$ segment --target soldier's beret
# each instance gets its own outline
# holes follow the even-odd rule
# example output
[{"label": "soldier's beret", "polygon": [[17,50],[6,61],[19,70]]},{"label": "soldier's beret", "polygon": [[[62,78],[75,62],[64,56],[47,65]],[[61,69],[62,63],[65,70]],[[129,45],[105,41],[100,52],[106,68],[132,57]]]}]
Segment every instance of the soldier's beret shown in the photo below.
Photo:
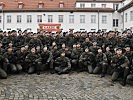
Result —
[{"label": "soldier's beret", "polygon": [[121,47],[117,47],[116,51],[117,50],[122,50],[122,48]]},{"label": "soldier's beret", "polygon": [[126,49],[126,47],[130,47],[130,45],[126,44],[125,47]]}]

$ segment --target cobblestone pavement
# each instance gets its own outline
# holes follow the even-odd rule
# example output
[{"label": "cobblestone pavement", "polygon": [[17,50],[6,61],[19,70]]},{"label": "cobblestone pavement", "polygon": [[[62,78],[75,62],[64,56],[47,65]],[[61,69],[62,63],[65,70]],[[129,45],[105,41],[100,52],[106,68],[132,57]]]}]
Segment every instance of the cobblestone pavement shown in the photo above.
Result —
[{"label": "cobblestone pavement", "polygon": [[110,76],[106,76],[105,78],[100,78],[99,75],[93,75],[86,73],[88,72],[76,73],[77,72],[69,74],[61,75],[45,73],[40,75],[33,74],[33,75],[24,74],[16,75],[12,75],[7,78],[9,79],[1,80],[0,81],[0,100],[133,100],[133,94],[132,96],[133,91],[133,87],[128,85],[124,87],[123,87],[118,83],[116,83],[113,85],[110,80]]}]

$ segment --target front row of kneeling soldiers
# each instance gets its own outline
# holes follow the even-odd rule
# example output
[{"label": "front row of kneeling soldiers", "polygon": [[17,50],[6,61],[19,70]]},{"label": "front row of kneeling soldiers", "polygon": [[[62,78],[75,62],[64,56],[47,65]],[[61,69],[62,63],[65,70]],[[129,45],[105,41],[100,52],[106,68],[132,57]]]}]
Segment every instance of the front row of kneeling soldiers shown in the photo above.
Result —
[{"label": "front row of kneeling soldiers", "polygon": [[14,52],[13,48],[8,48],[6,52],[4,54],[0,53],[0,77],[3,78],[7,78],[8,74],[18,73],[22,71],[22,70],[28,72],[28,74],[31,74],[36,72],[38,75],[42,71],[47,70],[49,69],[52,74],[55,73],[61,74],[68,73],[71,71],[87,71],[91,74],[100,74],[102,78],[103,77],[107,74],[113,75],[112,76],[112,81],[117,81],[120,77],[120,83],[125,86],[127,82],[130,83],[133,81],[133,53],[130,49],[130,46],[127,46],[124,48],[125,50],[124,54],[123,51],[120,47],[114,49],[114,53],[110,52],[110,47],[106,47],[104,54],[102,49],[100,48],[95,48],[95,52],[89,48],[85,48],[84,50],[79,46],[81,45],[73,45],[72,49],[71,50],[63,44],[61,48],[59,50],[56,45],[50,48],[46,46],[41,49],[41,47],[39,46],[35,47],[37,48],[32,48],[28,51],[28,46],[22,47]]}]

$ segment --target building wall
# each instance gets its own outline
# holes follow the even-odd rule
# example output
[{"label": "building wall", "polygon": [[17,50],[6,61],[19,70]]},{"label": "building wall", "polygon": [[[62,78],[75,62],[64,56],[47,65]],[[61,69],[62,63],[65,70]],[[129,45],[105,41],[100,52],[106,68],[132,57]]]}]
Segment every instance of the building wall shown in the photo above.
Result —
[{"label": "building wall", "polygon": [[[122,22],[124,29],[132,29],[133,32],[133,20],[130,20],[130,12],[133,11],[133,7],[130,8],[121,13],[121,17],[122,16],[124,15],[123,24]],[[127,12],[127,22],[126,20],[126,16],[125,15]],[[132,16],[133,16],[133,15],[132,14]],[[121,24],[121,26],[122,26],[122,25]]]},{"label": "building wall", "polygon": [[[0,29],[3,29],[3,25],[5,31],[10,31],[6,29],[12,29],[10,30],[16,29],[14,30],[21,29],[22,31],[28,28],[32,30],[30,31],[37,32],[38,25],[39,23],[37,21],[37,15],[42,15],[42,23],[48,23],[48,15],[53,15],[53,23],[59,23],[58,20],[58,15],[64,15],[63,23],[61,23],[61,27],[63,30],[64,31],[69,31],[69,29],[74,29],[74,31],[82,31],[80,30],[84,29],[84,31],[91,31],[91,29],[95,29],[97,32],[98,28],[98,18],[99,20],[99,29],[106,29],[108,31],[113,29],[112,26],[112,13],[100,12],[99,15],[99,19],[98,16],[98,12],[72,12],[74,13],[68,12],[27,12],[27,13],[25,12],[20,13],[22,12],[18,13],[4,13],[4,24],[2,23],[0,23]],[[107,17],[107,22],[106,24],[102,24],[102,15],[108,16]],[[27,23],[27,15],[32,15],[32,23]],[[74,23],[69,23],[69,15],[74,15]],[[80,15],[85,15],[85,23],[80,23]],[[91,23],[91,15],[96,15],[96,23]],[[17,23],[17,15],[22,15],[22,21],[21,23]],[[12,22],[11,23],[7,23],[7,16],[10,15],[11,15],[12,20],[11,20]],[[3,16],[1,13],[0,16],[2,16],[3,18]]]}]

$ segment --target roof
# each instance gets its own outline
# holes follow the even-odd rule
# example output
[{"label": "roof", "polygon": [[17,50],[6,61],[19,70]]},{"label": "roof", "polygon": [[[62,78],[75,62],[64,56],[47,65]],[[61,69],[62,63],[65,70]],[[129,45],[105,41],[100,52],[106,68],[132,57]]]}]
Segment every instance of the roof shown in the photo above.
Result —
[{"label": "roof", "polygon": [[75,0],[78,2],[122,2],[122,0]]},{"label": "roof", "polygon": [[122,12],[133,6],[133,0],[132,1],[123,7],[118,10],[118,12]]},{"label": "roof", "polygon": [[[45,12],[50,11],[48,12],[52,11],[51,12],[55,11],[62,12],[69,12],[67,11],[74,12],[78,12],[82,11],[89,12],[98,12],[96,11],[103,12],[111,12],[115,11],[111,8],[75,8],[75,6],[76,0],[0,0],[0,2],[3,2],[4,6],[3,11],[6,12],[24,12],[22,11],[31,12]],[[38,4],[39,4],[42,3],[44,4],[44,8],[38,8]],[[18,4],[22,4],[25,6],[21,9],[18,8]],[[64,5],[64,7],[63,8],[59,8],[59,3],[63,3]]]},{"label": "roof", "polygon": [[42,2],[43,4],[44,2],[44,7],[45,9],[49,9],[50,7],[50,9],[55,8],[59,8],[59,4],[60,2],[64,2],[64,7],[67,8],[74,8],[75,6],[75,4],[76,0],[0,0],[0,2],[3,2],[5,6],[4,5],[4,10],[17,10],[18,8],[18,3],[21,2],[24,4],[24,8],[22,9],[37,9],[38,7],[38,3]]}]

